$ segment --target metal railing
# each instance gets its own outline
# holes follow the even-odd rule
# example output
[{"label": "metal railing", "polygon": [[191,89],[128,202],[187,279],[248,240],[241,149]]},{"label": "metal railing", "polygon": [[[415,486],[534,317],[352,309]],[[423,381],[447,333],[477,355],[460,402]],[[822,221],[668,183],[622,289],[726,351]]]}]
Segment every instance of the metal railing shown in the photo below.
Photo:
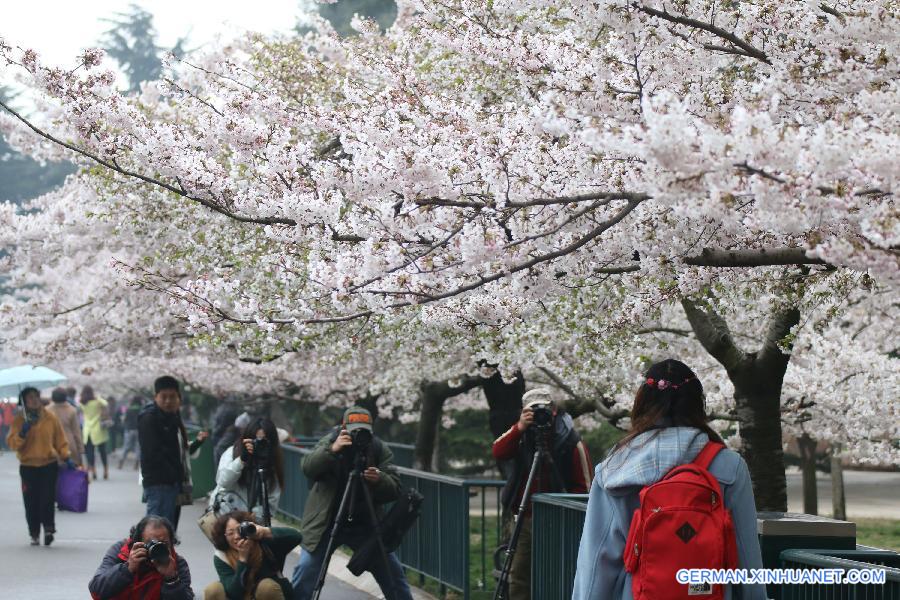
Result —
[{"label": "metal railing", "polygon": [[[384,442],[392,451],[394,455],[394,462],[397,466],[409,468],[413,468],[415,457],[415,446],[413,445],[388,442]],[[302,448],[310,448],[320,441],[321,437],[309,436],[295,436],[293,444]]]},{"label": "metal railing", "polygon": [[881,568],[885,570],[885,584],[793,584],[780,586],[781,600],[900,600],[900,554],[890,551],[857,546],[858,550],[813,550],[795,549],[783,551],[780,556],[781,568],[792,569],[826,568],[843,570]]},{"label": "metal railing", "polygon": [[[504,482],[493,480],[467,480],[401,467],[397,468],[404,486],[418,490],[424,497],[421,516],[405,536],[397,554],[404,566],[420,575],[420,585],[426,576],[436,581],[442,593],[449,589],[459,592],[467,599],[472,598],[474,592],[491,590],[494,584],[491,575],[493,549],[488,539],[498,540],[500,536],[499,491]],[[310,449],[285,445],[285,486],[276,512],[299,522],[311,488],[301,469],[303,455],[308,454]],[[477,551],[476,558],[472,559],[473,549]]]},{"label": "metal railing", "polygon": [[577,557],[586,514],[588,494],[536,494],[533,498],[532,541],[532,556],[531,585],[533,598],[571,598],[577,562]]}]

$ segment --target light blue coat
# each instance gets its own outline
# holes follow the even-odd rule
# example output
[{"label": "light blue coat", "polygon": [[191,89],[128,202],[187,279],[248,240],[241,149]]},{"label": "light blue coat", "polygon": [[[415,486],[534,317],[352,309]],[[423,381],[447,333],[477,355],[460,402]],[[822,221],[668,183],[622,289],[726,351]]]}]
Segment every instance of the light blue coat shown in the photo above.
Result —
[{"label": "light blue coat", "polygon": [[[708,436],[699,430],[687,427],[667,427],[646,432],[638,436],[626,447],[609,457],[597,466],[589,498],[585,523],[578,556],[572,600],[633,600],[631,575],[624,570],[623,553],[633,511],[640,506],[638,495],[643,487],[656,482],[673,467],[693,460],[708,440]],[[754,569],[763,568],[757,534],[757,516],[749,472],[745,461],[734,451],[726,449],[719,452],[710,465],[710,472],[720,482],[726,508],[731,510],[736,533],[739,568]],[[726,590],[726,600],[766,600],[765,585],[733,586]]]}]

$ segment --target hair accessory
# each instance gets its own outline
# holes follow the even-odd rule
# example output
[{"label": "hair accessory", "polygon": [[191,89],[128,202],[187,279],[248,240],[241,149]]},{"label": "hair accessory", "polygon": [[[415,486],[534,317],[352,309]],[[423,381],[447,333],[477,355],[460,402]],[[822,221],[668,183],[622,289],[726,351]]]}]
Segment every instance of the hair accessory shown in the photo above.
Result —
[{"label": "hair accessory", "polygon": [[660,390],[671,389],[676,390],[687,383],[696,379],[697,378],[691,377],[678,384],[673,384],[670,380],[661,379],[657,380],[653,378],[647,378],[646,384],[651,387],[655,387]]}]

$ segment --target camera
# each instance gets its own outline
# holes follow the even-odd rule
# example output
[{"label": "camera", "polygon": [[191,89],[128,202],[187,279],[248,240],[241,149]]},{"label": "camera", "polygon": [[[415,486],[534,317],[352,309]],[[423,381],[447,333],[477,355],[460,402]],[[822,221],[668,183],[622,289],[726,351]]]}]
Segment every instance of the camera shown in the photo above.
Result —
[{"label": "camera", "polygon": [[166,565],[169,561],[170,557],[168,544],[162,540],[151,539],[143,544],[147,552],[149,560],[162,565]]},{"label": "camera", "polygon": [[253,447],[253,458],[259,463],[265,463],[269,462],[271,450],[271,446],[269,440],[265,438],[257,438],[252,441]]},{"label": "camera", "polygon": [[550,403],[545,404],[537,404],[532,407],[534,426],[539,430],[548,430],[552,427],[553,421],[553,415]]},{"label": "camera", "polygon": [[353,444],[354,449],[359,450],[365,450],[372,443],[373,435],[371,431],[365,428],[358,428],[350,432],[350,434]]},{"label": "camera", "polygon": [[245,521],[240,524],[238,530],[238,534],[241,539],[248,539],[256,535],[257,531],[257,527],[255,523]]}]

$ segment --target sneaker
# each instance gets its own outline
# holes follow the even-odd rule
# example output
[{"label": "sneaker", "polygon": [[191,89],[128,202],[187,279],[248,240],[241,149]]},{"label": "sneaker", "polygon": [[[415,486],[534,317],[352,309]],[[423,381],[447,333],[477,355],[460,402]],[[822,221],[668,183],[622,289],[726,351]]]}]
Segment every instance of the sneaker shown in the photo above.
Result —
[{"label": "sneaker", "polygon": [[36,536],[35,536],[31,538],[31,545],[34,546],[38,546],[40,545],[39,538]]},{"label": "sneaker", "polygon": [[44,538],[44,545],[46,546],[50,546],[54,540],[54,533],[56,532],[48,532],[50,533],[45,533]]}]

